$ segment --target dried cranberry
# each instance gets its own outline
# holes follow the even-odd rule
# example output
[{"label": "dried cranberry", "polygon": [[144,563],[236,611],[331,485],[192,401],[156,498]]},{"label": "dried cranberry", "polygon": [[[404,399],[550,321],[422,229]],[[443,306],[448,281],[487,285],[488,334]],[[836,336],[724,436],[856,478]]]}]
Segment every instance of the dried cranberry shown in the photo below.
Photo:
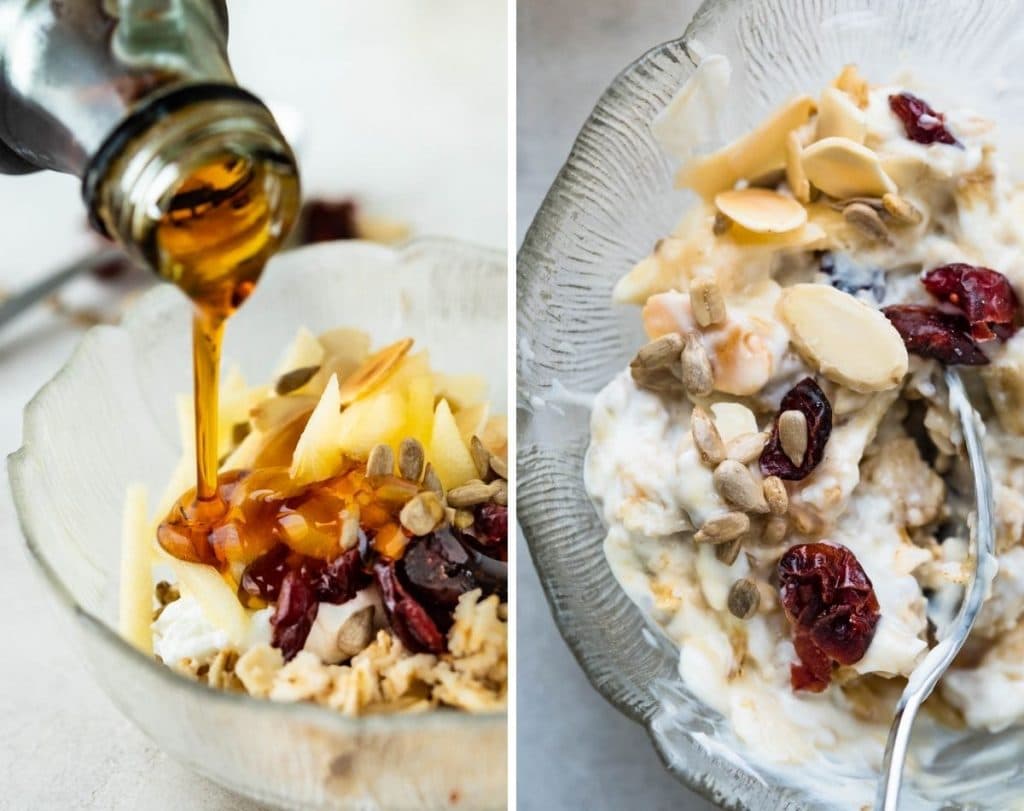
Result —
[{"label": "dried cranberry", "polygon": [[303,648],[316,617],[319,605],[312,584],[298,571],[289,571],[284,577],[281,583],[279,597],[270,621],[272,629],[272,645],[280,649],[286,661],[290,660]]},{"label": "dried cranberry", "polygon": [[902,121],[907,137],[916,142],[924,144],[939,143],[963,147],[945,126],[945,116],[935,110],[923,100],[912,94],[903,92],[889,96],[889,102],[892,112]]},{"label": "dried cranberry", "polygon": [[248,597],[255,597],[270,603],[277,600],[284,577],[289,570],[288,559],[291,551],[286,545],[280,544],[269,552],[251,562],[242,573],[239,589],[239,596],[243,603],[249,604]]},{"label": "dried cranberry", "polygon": [[832,430],[832,411],[830,403],[822,390],[812,378],[808,377],[792,388],[781,400],[779,413],[790,410],[800,411],[806,418],[808,433],[807,449],[800,465],[795,465],[782,449],[778,428],[778,415],[775,420],[770,438],[759,459],[760,469],[765,476],[776,476],[788,480],[801,480],[808,476],[821,461]]},{"label": "dried cranberry", "polygon": [[478,531],[477,537],[488,545],[507,544],[508,527],[507,512],[507,506],[491,503],[485,503],[476,508],[474,525]]},{"label": "dried cranberry", "polygon": [[788,550],[779,562],[780,599],[794,632],[794,644],[799,660],[791,666],[791,684],[795,690],[823,691],[831,680],[831,662],[847,665],[854,664],[864,656],[872,640],[880,615],[880,608],[871,582],[853,553],[842,545],[821,542],[794,546]]},{"label": "dried cranberry", "polygon": [[355,597],[357,592],[368,585],[372,579],[363,567],[359,548],[353,548],[334,559],[326,562],[311,558],[305,560],[302,567],[302,572],[312,586],[318,601],[336,604],[341,604]]},{"label": "dried cranberry", "polygon": [[956,307],[966,318],[970,324],[972,337],[977,341],[988,341],[1002,336],[993,331],[1001,327],[1008,327],[1010,336],[1016,331],[1015,320],[1019,306],[1019,301],[1007,277],[992,269],[961,263],[954,263],[938,267],[924,274],[922,281],[927,290],[935,297]]},{"label": "dried cranberry", "polygon": [[943,312],[933,307],[914,305],[898,305],[885,308],[883,312],[901,336],[908,351],[919,356],[936,359],[950,365],[985,365],[990,361],[971,336],[970,324],[964,316]]},{"label": "dried cranberry", "polygon": [[439,608],[449,611],[456,605],[461,595],[477,586],[470,567],[470,558],[466,549],[448,531],[441,531],[413,539],[407,547],[399,566],[402,575],[410,590],[423,604],[435,609]]},{"label": "dried cranberry", "polygon": [[353,200],[334,201],[321,199],[312,199],[303,206],[298,233],[299,244],[308,244],[326,241],[352,239],[358,237],[357,220],[357,206]]},{"label": "dried cranberry", "polygon": [[373,572],[392,628],[407,649],[416,652],[439,653],[445,651],[446,641],[428,612],[407,590],[398,576],[395,561],[380,559],[373,564]]}]

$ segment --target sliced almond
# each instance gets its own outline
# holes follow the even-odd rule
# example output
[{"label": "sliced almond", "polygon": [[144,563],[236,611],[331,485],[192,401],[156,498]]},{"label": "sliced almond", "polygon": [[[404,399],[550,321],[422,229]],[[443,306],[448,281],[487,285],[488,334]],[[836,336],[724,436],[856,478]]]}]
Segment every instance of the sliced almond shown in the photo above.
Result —
[{"label": "sliced almond", "polygon": [[789,328],[792,341],[803,356],[829,379],[862,393],[889,389],[898,385],[908,370],[908,355],[900,335],[884,315],[851,295],[826,285],[816,284],[798,284],[783,290],[779,305],[780,316]]},{"label": "sliced almond", "polygon": [[340,393],[342,405],[349,405],[385,380],[413,345],[413,338],[405,338],[382,349],[368,358],[350,375],[340,384]]},{"label": "sliced almond", "polygon": [[855,65],[848,63],[833,82],[833,86],[850,95],[859,108],[866,109],[869,103],[869,84],[861,75]]},{"label": "sliced almond", "polygon": [[738,180],[756,178],[784,168],[786,160],[786,138],[788,133],[806,123],[816,106],[812,97],[804,95],[790,100],[755,128],[716,152],[697,158],[682,167],[676,177],[676,186],[692,188],[703,197],[710,198],[719,192],[732,188]]},{"label": "sliced almond", "polygon": [[896,185],[886,174],[882,168],[877,155],[871,150],[849,138],[829,137],[815,142],[803,150],[803,167],[810,182],[827,195],[839,199],[858,197],[881,197],[885,194],[897,192]]},{"label": "sliced almond", "polygon": [[715,196],[715,204],[719,211],[740,226],[755,233],[780,234],[795,230],[807,222],[807,210],[797,201],[769,189],[749,187],[721,192]]},{"label": "sliced almond", "polygon": [[786,179],[789,186],[796,199],[803,203],[810,203],[810,185],[802,164],[802,145],[797,131],[793,131],[788,134],[786,141]]},{"label": "sliced almond", "polygon": [[816,140],[832,137],[840,137],[847,138],[859,144],[863,144],[867,133],[867,120],[864,112],[847,93],[830,86],[823,91],[819,105],[816,127]]},{"label": "sliced almond", "polygon": [[711,404],[711,411],[714,417],[716,427],[723,440],[728,443],[735,438],[747,433],[756,433],[758,429],[757,421],[753,412],[741,403],[726,402]]}]

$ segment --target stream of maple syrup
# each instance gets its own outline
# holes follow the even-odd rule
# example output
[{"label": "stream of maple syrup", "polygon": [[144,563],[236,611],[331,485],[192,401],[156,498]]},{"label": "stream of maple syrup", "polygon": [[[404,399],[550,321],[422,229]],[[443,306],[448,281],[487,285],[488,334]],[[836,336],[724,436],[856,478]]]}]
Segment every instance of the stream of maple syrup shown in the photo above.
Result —
[{"label": "stream of maple syrup", "polygon": [[211,164],[192,174],[178,189],[154,234],[162,263],[161,273],[185,292],[194,302],[193,351],[196,469],[196,488],[182,495],[158,530],[158,541],[165,550],[179,559],[212,565],[237,582],[241,567],[283,543],[300,555],[326,560],[340,553],[347,519],[374,532],[376,544],[397,555],[406,542],[397,517],[401,507],[420,487],[393,476],[366,478],[364,466],[347,465],[327,480],[298,486],[288,477],[292,453],[312,409],[299,413],[264,437],[263,447],[251,470],[218,472],[220,451],[218,444],[219,369],[225,322],[253,291],[265,264],[281,242],[274,230],[275,211],[258,165],[235,158]]}]

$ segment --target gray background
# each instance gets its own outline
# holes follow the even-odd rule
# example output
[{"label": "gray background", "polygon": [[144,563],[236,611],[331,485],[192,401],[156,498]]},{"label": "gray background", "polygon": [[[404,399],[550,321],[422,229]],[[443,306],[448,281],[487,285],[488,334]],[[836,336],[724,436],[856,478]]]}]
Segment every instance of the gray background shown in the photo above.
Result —
[{"label": "gray background", "polygon": [[[518,807],[527,811],[551,811],[555,809],[678,809],[708,811],[714,807],[681,786],[663,769],[642,728],[621,716],[591,688],[556,630],[525,544],[520,536],[518,563],[517,780]],[[564,160],[578,130],[599,95],[621,69],[653,45],[680,35],[698,3],[690,0],[518,0],[517,239],[521,241],[547,189]]]}]

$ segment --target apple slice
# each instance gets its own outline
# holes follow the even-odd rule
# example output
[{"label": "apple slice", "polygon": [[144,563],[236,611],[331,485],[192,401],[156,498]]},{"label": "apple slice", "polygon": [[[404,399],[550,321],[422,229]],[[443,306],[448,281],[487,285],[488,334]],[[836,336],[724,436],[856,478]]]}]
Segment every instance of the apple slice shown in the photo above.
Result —
[{"label": "apple slice", "polygon": [[406,398],[389,390],[386,390],[352,403],[342,412],[335,443],[342,453],[354,458],[363,459],[367,458],[371,449],[378,444],[396,445],[400,439],[399,435],[406,421]]},{"label": "apple slice", "polygon": [[344,425],[337,377],[332,374],[297,443],[292,458],[290,476],[299,485],[328,478],[339,469],[342,454],[340,442]]},{"label": "apple slice", "polygon": [[407,411],[404,435],[416,439],[425,447],[429,446],[432,430],[435,394],[435,382],[432,375],[426,374],[410,379],[406,389],[406,403]]},{"label": "apple slice", "polygon": [[119,631],[128,642],[147,655],[152,652],[151,620],[153,609],[153,585],[152,570],[154,546],[154,536],[148,516],[146,489],[140,485],[132,485],[127,489],[122,520],[122,548],[120,574]]},{"label": "apple slice", "polygon": [[204,564],[182,561],[159,549],[158,555],[160,562],[167,564],[173,571],[180,589],[195,598],[200,605],[203,614],[212,624],[226,633],[230,642],[235,645],[240,645],[246,637],[250,620],[249,614],[239,600],[235,590],[215,568]]},{"label": "apple slice", "polygon": [[468,447],[473,436],[480,436],[484,429],[488,419],[490,410],[490,402],[484,401],[470,407],[459,410],[454,417],[463,441]]},{"label": "apple slice", "polygon": [[428,452],[428,457],[439,477],[445,489],[449,490],[477,477],[477,471],[467,446],[463,441],[447,400],[441,399],[436,407],[431,439]]}]

